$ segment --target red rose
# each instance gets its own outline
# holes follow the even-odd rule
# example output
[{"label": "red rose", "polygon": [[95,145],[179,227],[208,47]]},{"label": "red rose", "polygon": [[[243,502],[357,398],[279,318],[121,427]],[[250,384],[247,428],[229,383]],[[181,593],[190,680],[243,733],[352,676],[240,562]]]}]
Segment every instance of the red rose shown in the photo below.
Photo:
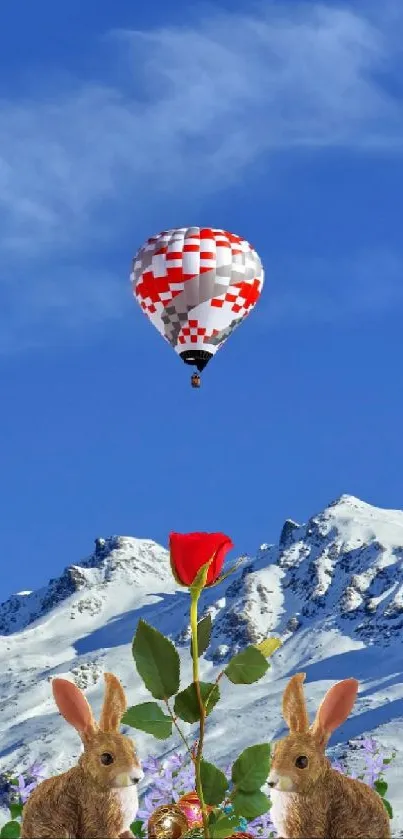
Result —
[{"label": "red rose", "polygon": [[214,556],[207,575],[206,586],[210,585],[218,579],[227,553],[233,546],[231,539],[222,533],[191,533],[187,534],[171,533],[169,539],[171,568],[176,581],[185,586],[191,586],[199,570]]}]

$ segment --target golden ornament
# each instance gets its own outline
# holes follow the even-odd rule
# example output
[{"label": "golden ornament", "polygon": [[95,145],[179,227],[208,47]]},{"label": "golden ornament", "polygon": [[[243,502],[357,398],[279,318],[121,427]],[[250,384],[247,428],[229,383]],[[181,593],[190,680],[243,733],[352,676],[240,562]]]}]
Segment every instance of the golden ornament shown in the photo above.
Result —
[{"label": "golden ornament", "polygon": [[[200,802],[195,790],[184,795],[178,800],[177,804],[186,817],[187,820],[190,827],[200,827],[203,825],[202,812]],[[209,813],[213,808],[207,805],[206,809]]]},{"label": "golden ornament", "polygon": [[235,833],[228,839],[254,839],[253,835],[249,833],[245,832],[237,832],[239,833]]},{"label": "golden ornament", "polygon": [[189,828],[189,824],[182,810],[175,804],[159,806],[152,814],[148,821],[148,839],[180,839]]}]

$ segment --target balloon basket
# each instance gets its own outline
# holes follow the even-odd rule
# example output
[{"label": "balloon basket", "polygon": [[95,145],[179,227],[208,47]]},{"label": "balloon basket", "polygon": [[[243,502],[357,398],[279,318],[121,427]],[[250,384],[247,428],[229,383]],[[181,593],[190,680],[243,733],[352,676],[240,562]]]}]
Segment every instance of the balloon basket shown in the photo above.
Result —
[{"label": "balloon basket", "polygon": [[191,377],[191,386],[196,389],[200,388],[201,384],[201,379],[199,374],[197,373],[193,373]]}]

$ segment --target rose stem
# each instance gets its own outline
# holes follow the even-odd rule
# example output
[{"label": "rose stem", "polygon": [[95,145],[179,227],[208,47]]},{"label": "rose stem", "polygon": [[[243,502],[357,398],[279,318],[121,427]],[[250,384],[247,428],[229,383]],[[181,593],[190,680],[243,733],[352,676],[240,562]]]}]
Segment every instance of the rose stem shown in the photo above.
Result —
[{"label": "rose stem", "polygon": [[201,782],[201,773],[200,769],[204,739],[206,711],[201,697],[199,671],[198,647],[197,626],[197,608],[201,591],[193,590],[191,594],[190,622],[191,626],[192,642],[193,675],[200,711],[200,733],[195,762],[195,766],[196,788],[201,807],[205,839],[210,839],[208,820]]},{"label": "rose stem", "polygon": [[164,700],[168,711],[174,725],[180,737],[185,745],[188,752],[193,762],[195,761],[192,750],[186,738],[179,727],[176,720],[177,720],[169,705],[169,703],[167,699]]}]

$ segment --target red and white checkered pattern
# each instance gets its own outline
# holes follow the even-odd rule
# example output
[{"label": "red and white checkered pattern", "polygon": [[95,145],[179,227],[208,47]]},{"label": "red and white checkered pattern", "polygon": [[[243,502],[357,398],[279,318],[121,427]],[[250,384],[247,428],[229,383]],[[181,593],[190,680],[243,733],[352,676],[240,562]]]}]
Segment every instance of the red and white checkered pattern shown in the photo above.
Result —
[{"label": "red and white checkered pattern", "polygon": [[189,344],[202,344],[206,335],[206,327],[200,326],[197,320],[188,320],[187,325],[182,328],[178,336],[178,343],[182,345]]},{"label": "red and white checkered pattern", "polygon": [[223,230],[208,228],[179,228],[166,231],[150,238],[138,252],[133,262],[131,277],[134,294],[143,311],[161,333],[179,353],[188,348],[202,347],[212,353],[224,342],[232,330],[254,307],[260,296],[264,280],[263,268],[257,253],[247,241],[238,236]]},{"label": "red and white checkered pattern", "polygon": [[244,282],[237,283],[229,287],[228,291],[222,296],[212,298],[210,305],[216,308],[223,308],[227,302],[231,305],[231,311],[242,317],[249,312],[250,308],[255,305],[260,295],[261,285],[257,279],[252,284]]}]

